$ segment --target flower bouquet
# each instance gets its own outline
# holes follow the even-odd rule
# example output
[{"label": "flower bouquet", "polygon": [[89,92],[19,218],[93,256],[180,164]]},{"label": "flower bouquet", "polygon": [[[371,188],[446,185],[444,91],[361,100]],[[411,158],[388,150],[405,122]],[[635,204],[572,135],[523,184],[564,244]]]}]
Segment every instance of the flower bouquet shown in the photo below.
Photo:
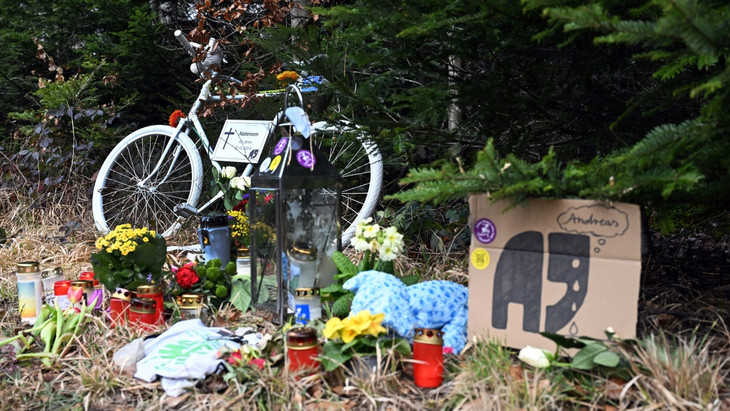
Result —
[{"label": "flower bouquet", "polygon": [[230,210],[237,209],[239,205],[246,196],[247,191],[250,186],[250,178],[242,175],[240,176],[236,176],[237,169],[232,166],[225,166],[220,171],[215,168],[212,169],[213,176],[218,189],[224,193],[223,202],[226,210]]},{"label": "flower bouquet", "polygon": [[228,301],[230,293],[231,281],[231,277],[235,275],[236,268],[234,262],[230,262],[224,267],[218,258],[201,263],[193,262],[188,263],[183,266],[173,270],[170,280],[171,287],[170,294],[174,296],[190,293],[197,293],[208,297],[208,302],[213,306],[219,306]]},{"label": "flower bouquet", "polygon": [[335,317],[330,318],[325,325],[323,335],[327,340],[320,355],[320,359],[327,372],[333,370],[357,357],[358,359],[370,356],[377,356],[378,352],[391,351],[406,356],[411,356],[410,344],[404,339],[387,335],[387,330],[381,324],[385,314],[381,313],[373,315],[368,310],[364,310],[343,319]]},{"label": "flower bouquet", "polygon": [[[338,269],[338,273],[333,277],[334,283],[320,290],[323,301],[332,302],[331,312],[336,316],[343,317],[348,315],[354,294],[342,287],[344,283],[362,271],[374,270],[394,274],[394,267],[393,262],[404,250],[403,235],[394,227],[383,228],[377,224],[372,222],[372,218],[367,218],[357,223],[355,237],[350,241],[353,248],[362,253],[359,263],[355,265],[346,255],[338,251],[333,252],[332,259]],[[407,286],[416,283],[420,277],[414,275],[403,277],[399,277]]]},{"label": "flower bouquet", "polygon": [[134,228],[129,224],[122,224],[117,226],[108,234],[97,239],[95,246],[99,251],[91,254],[91,262],[95,277],[109,290],[113,290],[117,287],[134,290],[140,285],[154,283],[159,283],[163,275],[163,267],[166,261],[167,248],[165,238],[148,228]]}]

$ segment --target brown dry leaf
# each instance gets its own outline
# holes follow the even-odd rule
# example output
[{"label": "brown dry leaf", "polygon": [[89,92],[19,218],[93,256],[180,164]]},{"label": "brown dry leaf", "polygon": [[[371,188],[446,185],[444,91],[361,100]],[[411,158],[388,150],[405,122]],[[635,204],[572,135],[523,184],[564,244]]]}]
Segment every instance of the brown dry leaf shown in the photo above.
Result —
[{"label": "brown dry leaf", "polygon": [[604,411],[617,411],[617,408],[614,406],[609,404],[605,404],[607,405],[604,405]]},{"label": "brown dry leaf", "polygon": [[606,393],[607,397],[611,399],[616,400],[620,399],[621,394],[627,382],[622,379],[614,377],[610,379],[607,383],[605,387],[606,389]]},{"label": "brown dry leaf", "polygon": [[524,376],[523,367],[519,364],[515,364],[510,367],[509,373],[512,378],[517,381],[521,381],[524,380]]},{"label": "brown dry leaf", "polygon": [[335,385],[332,389],[333,392],[339,396],[344,396],[347,394],[345,389],[344,386],[340,385],[336,386]]}]

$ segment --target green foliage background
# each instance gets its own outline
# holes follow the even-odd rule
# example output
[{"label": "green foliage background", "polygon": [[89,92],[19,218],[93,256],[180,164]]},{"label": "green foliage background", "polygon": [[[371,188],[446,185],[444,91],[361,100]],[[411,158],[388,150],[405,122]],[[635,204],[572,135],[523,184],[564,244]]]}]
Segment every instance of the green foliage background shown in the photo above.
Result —
[{"label": "green foliage background", "polygon": [[[223,1],[190,19],[193,3],[89,0],[12,2],[0,0],[0,38],[7,47],[0,65],[0,146],[12,161],[36,172],[34,183],[60,184],[71,176],[58,171],[79,165],[77,172],[89,177],[113,144],[134,127],[164,122],[173,109],[189,106],[196,85],[187,68],[189,61],[172,36],[173,30],[194,31],[199,42],[208,34],[223,38],[231,72],[240,78],[260,69],[267,71],[278,63],[328,78],[326,117],[344,116],[364,127],[378,142],[386,160],[385,192],[402,201],[462,201],[468,193],[488,191],[496,198],[555,197],[584,197],[638,202],[654,217],[652,221],[665,230],[727,220],[729,155],[728,130],[728,59],[730,6],[721,0],[600,0],[588,3],[569,0],[441,0],[342,0],[316,3],[309,9],[316,17],[303,26],[292,28],[287,1],[279,2],[284,23],[267,28],[252,23],[269,15],[259,12],[216,14],[244,3]],[[15,168],[3,164],[1,185],[8,187],[21,181]],[[420,232],[397,215],[401,231]],[[49,86],[39,89],[39,78]],[[404,192],[397,182],[410,185]],[[61,74],[64,80],[51,84]]]}]

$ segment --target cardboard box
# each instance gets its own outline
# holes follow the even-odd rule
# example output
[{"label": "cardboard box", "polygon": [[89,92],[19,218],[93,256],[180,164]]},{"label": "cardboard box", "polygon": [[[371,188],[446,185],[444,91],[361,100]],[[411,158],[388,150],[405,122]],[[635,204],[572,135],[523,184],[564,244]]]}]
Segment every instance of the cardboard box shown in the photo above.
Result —
[{"label": "cardboard box", "polygon": [[637,205],[622,203],[608,203],[586,200],[554,200],[534,199],[505,211],[509,204],[501,201],[490,206],[487,194],[470,196],[470,226],[472,230],[469,269],[469,310],[468,327],[470,338],[475,335],[496,340],[509,347],[520,348],[529,345],[554,351],[556,344],[537,333],[545,331],[576,337],[605,338],[604,330],[610,327],[622,338],[635,337],[641,272],[641,240],[640,211]]}]

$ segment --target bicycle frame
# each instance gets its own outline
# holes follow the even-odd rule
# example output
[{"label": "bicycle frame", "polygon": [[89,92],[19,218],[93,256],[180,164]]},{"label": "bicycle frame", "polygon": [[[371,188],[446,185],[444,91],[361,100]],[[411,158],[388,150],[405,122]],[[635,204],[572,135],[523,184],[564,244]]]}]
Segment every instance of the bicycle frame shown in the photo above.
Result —
[{"label": "bicycle frame", "polygon": [[[174,136],[166,145],[156,165],[146,178],[136,184],[142,188],[152,176],[158,173],[163,163],[168,157],[172,145],[177,139],[181,132],[186,132],[192,129],[200,140],[210,163],[220,172],[221,168],[220,164],[212,158],[213,150],[197,113],[204,102],[224,101],[223,97],[216,95],[211,95],[210,88],[213,82],[219,76],[215,75],[210,79],[205,81],[197,98],[193,104],[187,116],[179,121]],[[223,196],[225,192],[221,190],[204,205],[194,210],[190,209],[181,213],[188,214],[198,214]],[[164,183],[174,170],[181,148],[179,144],[173,154],[165,176],[160,182]],[[284,107],[287,107],[290,90],[294,91],[299,100],[300,104],[303,104],[302,92],[294,85],[290,85],[284,91]],[[252,97],[248,95],[243,94],[239,95],[226,95],[224,99],[242,100]],[[276,91],[255,94],[254,97],[270,97],[282,94],[282,92]],[[242,174],[247,177],[252,174],[254,165],[249,162]],[[280,111],[272,121],[275,125],[280,122],[284,111]],[[240,84],[239,80],[229,76],[221,77]],[[267,142],[273,133],[273,130],[267,137]]]}]

